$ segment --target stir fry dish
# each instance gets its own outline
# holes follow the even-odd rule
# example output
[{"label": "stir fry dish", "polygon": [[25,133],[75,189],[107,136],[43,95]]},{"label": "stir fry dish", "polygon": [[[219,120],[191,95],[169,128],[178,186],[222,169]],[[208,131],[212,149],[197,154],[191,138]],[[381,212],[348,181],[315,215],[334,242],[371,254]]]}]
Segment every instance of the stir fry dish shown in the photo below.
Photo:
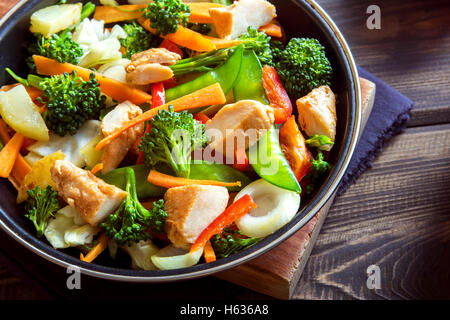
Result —
[{"label": "stir fry dish", "polygon": [[327,160],[336,136],[336,98],[332,90],[333,69],[320,42],[313,38],[287,38],[278,20],[276,7],[265,0],[183,2],[179,0],[156,0],[152,1],[131,1],[125,6],[113,1],[100,1],[101,5],[60,2],[33,12],[30,21],[30,40],[24,65],[28,71],[5,68],[8,84],[0,88],[0,176],[9,180],[17,190],[17,204],[23,208],[23,216],[38,238],[55,248],[76,256],[86,263],[114,262],[118,255],[126,258],[128,268],[147,270],[179,269],[226,258],[249,248],[290,222],[299,211],[301,199],[320,187],[333,166]]}]

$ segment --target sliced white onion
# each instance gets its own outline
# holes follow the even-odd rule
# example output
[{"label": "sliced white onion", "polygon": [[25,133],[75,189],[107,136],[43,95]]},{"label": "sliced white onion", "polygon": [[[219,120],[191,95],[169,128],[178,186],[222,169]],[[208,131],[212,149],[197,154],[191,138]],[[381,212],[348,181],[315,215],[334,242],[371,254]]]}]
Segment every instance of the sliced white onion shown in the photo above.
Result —
[{"label": "sliced white onion", "polygon": [[236,224],[242,233],[250,237],[264,237],[270,235],[290,221],[296,214],[300,205],[300,197],[297,193],[283,189],[271,184],[264,180],[260,179],[249,184],[238,193],[234,202],[246,194],[249,194],[257,205],[257,208],[253,209],[247,214],[236,221]]},{"label": "sliced white onion", "polygon": [[197,264],[201,257],[203,252],[203,248],[200,249],[192,253],[186,250],[174,247],[172,244],[160,250],[158,253],[157,253],[151,257],[153,264],[162,270],[166,270],[182,268],[189,267]]}]

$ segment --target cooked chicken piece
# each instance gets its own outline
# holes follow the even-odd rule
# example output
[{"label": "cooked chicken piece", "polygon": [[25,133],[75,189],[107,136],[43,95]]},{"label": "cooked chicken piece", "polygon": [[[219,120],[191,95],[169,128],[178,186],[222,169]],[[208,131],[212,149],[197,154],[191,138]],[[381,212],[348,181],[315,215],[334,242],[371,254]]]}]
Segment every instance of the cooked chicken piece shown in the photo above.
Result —
[{"label": "cooked chicken piece", "polygon": [[231,40],[237,38],[248,31],[248,27],[258,28],[271,22],[276,16],[276,8],[266,0],[240,0],[235,2],[231,5],[226,7],[216,8],[211,8],[209,12],[215,26],[216,31],[220,38]]},{"label": "cooked chicken piece", "polygon": [[118,207],[127,195],[127,192],[106,183],[101,179],[95,176],[90,172],[77,167],[68,161],[62,160],[57,160],[51,168],[52,179],[55,182],[58,193],[70,206],[78,210],[82,219],[91,225],[95,226],[104,219]]},{"label": "cooked chicken piece", "polygon": [[131,65],[146,63],[158,63],[167,66],[175,64],[179,60],[181,59],[180,55],[176,53],[170,51],[164,48],[153,48],[151,49],[137,53],[132,56],[132,60]]},{"label": "cooked chicken piece", "polygon": [[[298,116],[299,123],[303,131],[310,137],[316,134],[320,135],[324,135],[330,138],[334,143],[336,132],[336,123],[337,119],[336,115],[335,96],[331,89],[327,86],[322,86],[312,90],[309,94],[301,98],[296,101],[299,117]],[[325,145],[320,148],[327,151],[331,150],[332,145]]]},{"label": "cooked chicken piece", "polygon": [[189,249],[190,247],[205,228],[226,209],[229,196],[227,189],[224,187],[200,185],[188,185],[185,186],[168,189],[164,197],[164,208],[168,215],[166,222],[166,230],[170,241],[178,248]]},{"label": "cooked chicken piece", "polygon": [[148,64],[138,65],[133,71],[127,71],[126,78],[127,82],[136,85],[146,85],[163,81],[170,79],[174,76],[173,71],[169,67],[161,65],[157,63],[152,63]]},{"label": "cooked chicken piece", "polygon": [[205,130],[206,135],[211,142],[208,147],[220,152],[225,155],[234,156],[234,151],[239,148],[244,148],[246,149],[258,141],[274,123],[274,116],[272,107],[253,100],[242,100],[235,103],[224,106],[211,120],[206,123]]},{"label": "cooked chicken piece", "polygon": [[132,60],[126,67],[126,78],[127,82],[137,85],[145,85],[162,81],[167,80],[173,77],[173,71],[168,66],[176,63],[181,58],[178,54],[171,52],[164,48],[154,48],[138,53],[132,56]]},{"label": "cooked chicken piece", "polygon": [[[124,132],[105,147],[103,151],[102,160],[103,166],[102,173],[106,173],[116,168],[126,155],[131,147],[136,143],[137,139],[143,135],[144,128],[144,124],[140,124],[133,127]],[[142,109],[127,100],[117,106],[103,118],[101,125],[102,132],[105,137],[111,134],[125,123],[130,120],[142,114]]]}]

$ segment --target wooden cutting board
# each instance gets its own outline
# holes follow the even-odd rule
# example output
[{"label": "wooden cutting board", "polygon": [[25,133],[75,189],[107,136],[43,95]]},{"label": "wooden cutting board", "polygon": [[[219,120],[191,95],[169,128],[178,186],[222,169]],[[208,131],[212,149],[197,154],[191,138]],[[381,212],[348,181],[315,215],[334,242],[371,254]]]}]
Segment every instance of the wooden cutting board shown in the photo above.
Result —
[{"label": "wooden cutting board", "polygon": [[[323,223],[334,200],[335,193],[320,211],[303,227],[296,233],[277,247],[247,263],[241,265],[235,268],[216,274],[217,277],[261,293],[280,299],[290,299],[297,284],[312,250]],[[373,106],[376,88],[374,83],[360,77],[362,96],[362,129],[365,127]]]}]

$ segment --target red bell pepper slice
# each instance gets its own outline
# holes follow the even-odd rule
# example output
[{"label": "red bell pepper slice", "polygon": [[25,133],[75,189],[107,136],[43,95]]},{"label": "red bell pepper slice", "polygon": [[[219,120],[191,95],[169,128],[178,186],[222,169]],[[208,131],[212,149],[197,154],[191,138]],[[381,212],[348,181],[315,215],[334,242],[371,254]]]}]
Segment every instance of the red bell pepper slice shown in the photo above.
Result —
[{"label": "red bell pepper slice", "polygon": [[162,43],[160,44],[160,48],[164,48],[171,52],[179,54],[182,59],[183,57],[183,51],[173,42],[167,39],[164,39]]},{"label": "red bell pepper slice", "polygon": [[191,247],[190,252],[192,253],[196,251],[205,246],[207,242],[214,235],[222,232],[224,228],[231,224],[238,219],[248,213],[251,209],[256,208],[256,204],[253,200],[250,195],[246,194],[235,202],[226,208],[224,212],[221,214],[207,226],[197,238],[193,245]]},{"label": "red bell pepper slice", "polygon": [[151,109],[152,108],[158,107],[164,104],[165,104],[165,90],[163,82],[159,82],[151,85],[152,103]]},{"label": "red bell pepper slice", "polygon": [[311,171],[313,156],[306,146],[304,138],[295,121],[295,116],[292,115],[285,123],[281,129],[279,134],[281,148],[286,159],[289,163],[298,181],[302,180],[303,177]]},{"label": "red bell pepper slice", "polygon": [[245,149],[241,148],[240,148],[235,151],[235,161],[232,166],[234,168],[240,171],[245,171],[248,166],[249,162],[248,161],[248,157],[246,152]]},{"label": "red bell pepper slice", "polygon": [[291,101],[278,76],[276,70],[272,67],[267,65],[262,68],[263,76],[263,85],[265,89],[267,97],[274,111],[275,121],[276,124],[284,123],[291,115],[293,109]]},{"label": "red bell pepper slice", "polygon": [[201,123],[204,124],[205,124],[211,119],[202,112],[199,112],[193,115],[194,120],[195,119]]},{"label": "red bell pepper slice", "polygon": [[[165,104],[165,90],[163,82],[159,82],[151,85],[152,102],[151,107],[152,109],[160,106]],[[137,164],[143,164],[144,162],[144,152],[139,151],[138,156],[136,163]],[[146,130],[144,134],[150,132],[151,128],[149,124],[147,124]],[[141,138],[139,138],[137,142],[137,146],[139,146]]]}]

